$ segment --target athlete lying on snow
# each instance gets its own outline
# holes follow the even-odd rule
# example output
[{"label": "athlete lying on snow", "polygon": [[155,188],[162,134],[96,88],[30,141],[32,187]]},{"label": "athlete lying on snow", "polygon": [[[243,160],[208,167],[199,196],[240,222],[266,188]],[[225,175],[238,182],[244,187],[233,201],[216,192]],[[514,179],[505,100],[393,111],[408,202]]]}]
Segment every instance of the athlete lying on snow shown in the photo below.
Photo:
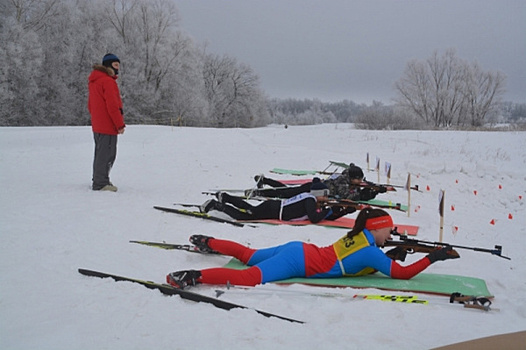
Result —
[{"label": "athlete lying on snow", "polygon": [[204,253],[219,253],[235,257],[250,268],[243,270],[224,268],[211,268],[200,270],[189,270],[173,272],[167,275],[167,282],[178,289],[199,283],[214,284],[227,284],[253,286],[258,284],[296,277],[323,278],[332,278],[346,276],[359,276],[373,273],[378,271],[394,279],[409,279],[426,269],[431,264],[437,261],[456,258],[460,256],[450,254],[452,247],[446,247],[437,249],[421,259],[407,266],[402,266],[390,258],[380,249],[391,236],[393,222],[388,213],[380,209],[367,208],[361,211],[356,220],[354,228],[343,237],[330,246],[322,247],[307,243],[295,241],[278,246],[258,250],[249,248],[235,242],[199,235],[190,236],[190,241]]},{"label": "athlete lying on snow", "polygon": [[[335,175],[322,181],[329,189],[332,196],[339,199],[360,200],[370,200],[376,197],[380,193],[385,193],[387,188],[379,184],[376,189],[369,187],[364,187],[364,185],[374,185],[374,183],[365,180],[363,172],[361,168],[352,163],[339,175]],[[247,190],[246,195],[274,198],[290,198],[304,192],[309,192],[314,182],[309,182],[299,185],[295,185],[289,186],[276,180],[257,175],[255,178],[259,185],[268,185],[272,188],[263,188]]]},{"label": "athlete lying on snow", "polygon": [[239,197],[233,196],[223,192],[216,193],[218,200],[210,200],[204,203],[200,209],[203,213],[212,210],[217,210],[225,213],[236,220],[247,220],[276,219],[286,221],[308,220],[313,223],[317,223],[323,220],[335,220],[347,214],[353,213],[356,209],[352,207],[331,206],[326,205],[321,209],[319,204],[328,201],[329,190],[326,185],[321,182],[319,178],[314,178],[309,192],[300,193],[291,198],[285,199],[273,199],[267,200],[256,206],[253,205]]}]

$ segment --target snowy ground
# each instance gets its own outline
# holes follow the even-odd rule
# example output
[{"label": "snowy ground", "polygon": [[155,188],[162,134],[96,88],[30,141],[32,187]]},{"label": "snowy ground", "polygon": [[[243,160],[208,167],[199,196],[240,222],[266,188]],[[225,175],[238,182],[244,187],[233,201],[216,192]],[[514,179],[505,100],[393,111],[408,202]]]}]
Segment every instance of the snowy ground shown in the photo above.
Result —
[{"label": "snowy ground", "polygon": [[[257,129],[200,129],[145,126],[130,126],[119,140],[118,158],[111,177],[120,190],[116,193],[90,191],[93,142],[90,127],[0,128],[0,179],[2,186],[0,205],[0,349],[183,349],[196,347],[203,349],[425,349],[480,337],[526,329],[526,216],[526,132],[359,131],[346,124],[284,128],[280,125]],[[371,168],[377,157],[392,164],[391,183],[404,185],[409,171],[413,182],[425,190],[421,193],[412,192],[410,217],[400,212],[392,212],[396,222],[420,225],[419,239],[439,240],[438,193],[445,189],[444,242],[490,248],[499,243],[510,261],[483,253],[460,251],[462,259],[434,264],[426,272],[466,275],[485,279],[495,297],[493,306],[501,311],[487,312],[448,305],[446,298],[432,297],[436,304],[420,305],[311,296],[285,292],[292,290],[320,292],[336,290],[295,285],[286,287],[267,285],[248,291],[227,293],[221,298],[307,322],[302,325],[262,316],[249,309],[226,311],[160,294],[135,284],[82,276],[76,271],[79,267],[163,282],[166,274],[174,270],[220,266],[229,260],[225,257],[212,257],[129,244],[130,239],[186,243],[189,235],[199,233],[236,240],[258,248],[301,239],[327,246],[344,234],[344,230],[315,227],[264,226],[242,228],[156,211],[152,205],[170,206],[175,202],[202,202],[208,198],[200,191],[219,188],[251,188],[254,174],[266,173],[274,167],[300,169],[324,169],[330,160],[356,163],[366,169],[366,152],[370,152]],[[407,203],[407,192],[401,191],[379,197]],[[339,294],[382,293],[377,290],[342,289]],[[201,286],[193,290],[214,296],[214,287]],[[376,172],[368,172],[368,179],[378,181]]]}]

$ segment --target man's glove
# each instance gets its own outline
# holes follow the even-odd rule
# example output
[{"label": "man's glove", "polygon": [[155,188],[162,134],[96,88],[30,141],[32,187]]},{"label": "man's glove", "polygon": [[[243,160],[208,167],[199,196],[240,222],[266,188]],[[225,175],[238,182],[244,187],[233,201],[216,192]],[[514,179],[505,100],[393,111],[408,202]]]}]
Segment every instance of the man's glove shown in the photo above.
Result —
[{"label": "man's glove", "polygon": [[404,262],[407,255],[407,251],[402,247],[398,246],[386,252],[385,255],[392,259],[393,260],[399,260],[403,262]]},{"label": "man's glove", "polygon": [[332,209],[332,212],[337,215],[342,216],[346,215],[347,214],[353,213],[357,210],[354,207],[350,206],[328,206],[328,205],[323,208],[324,209]]},{"label": "man's glove", "polygon": [[384,186],[378,186],[377,192],[378,191],[379,193],[383,193],[387,192],[387,188]]},{"label": "man's glove", "polygon": [[377,192],[370,188],[364,188],[360,190],[359,200],[369,200],[375,198]]},{"label": "man's glove", "polygon": [[427,256],[431,263],[433,263],[437,261],[441,261],[443,260],[460,258],[460,255],[456,251],[452,249],[452,247],[448,245],[449,246],[444,246],[443,248],[439,248],[428,254]]},{"label": "man's glove", "polygon": [[346,214],[350,214],[355,212],[356,210],[357,209],[353,206],[348,206],[344,208]]}]

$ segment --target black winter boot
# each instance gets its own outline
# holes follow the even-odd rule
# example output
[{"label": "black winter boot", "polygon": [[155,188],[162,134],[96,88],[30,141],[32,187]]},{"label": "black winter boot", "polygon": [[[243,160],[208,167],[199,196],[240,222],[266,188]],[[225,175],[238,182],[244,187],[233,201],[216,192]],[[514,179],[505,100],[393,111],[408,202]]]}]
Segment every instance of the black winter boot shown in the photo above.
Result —
[{"label": "black winter boot", "polygon": [[178,271],[170,273],[166,276],[166,282],[172,286],[176,288],[183,289],[189,286],[194,286],[198,283],[197,280],[201,276],[201,272],[197,270],[186,270],[184,271]]},{"label": "black winter boot", "polygon": [[202,235],[194,235],[190,236],[189,240],[192,244],[196,246],[197,250],[202,253],[218,254],[217,253],[217,252],[211,249],[208,244],[208,241],[213,238],[213,237]]}]

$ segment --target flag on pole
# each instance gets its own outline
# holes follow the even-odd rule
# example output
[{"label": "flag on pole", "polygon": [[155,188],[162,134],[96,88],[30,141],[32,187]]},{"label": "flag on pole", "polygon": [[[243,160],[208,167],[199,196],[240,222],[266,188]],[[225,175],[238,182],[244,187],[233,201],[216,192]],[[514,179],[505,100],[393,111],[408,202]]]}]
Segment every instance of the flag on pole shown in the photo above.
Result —
[{"label": "flag on pole", "polygon": [[439,207],[440,221],[439,238],[439,242],[442,242],[443,238],[444,217],[444,203],[445,191],[443,190],[442,189],[439,193]]},{"label": "flag on pole", "polygon": [[389,162],[385,162],[385,171],[387,178],[387,184],[391,183],[390,182],[391,172],[391,164]]},{"label": "flag on pole", "polygon": [[376,168],[375,170],[377,173],[378,182],[380,182],[380,160],[377,156],[376,158]]},{"label": "flag on pole", "polygon": [[439,193],[439,214],[442,218],[444,214],[444,190],[441,190]]},{"label": "flag on pole", "polygon": [[411,186],[410,173],[408,173],[407,181],[406,182],[405,189],[407,190],[408,198],[408,208],[407,212],[409,218],[410,215],[411,201]]}]

